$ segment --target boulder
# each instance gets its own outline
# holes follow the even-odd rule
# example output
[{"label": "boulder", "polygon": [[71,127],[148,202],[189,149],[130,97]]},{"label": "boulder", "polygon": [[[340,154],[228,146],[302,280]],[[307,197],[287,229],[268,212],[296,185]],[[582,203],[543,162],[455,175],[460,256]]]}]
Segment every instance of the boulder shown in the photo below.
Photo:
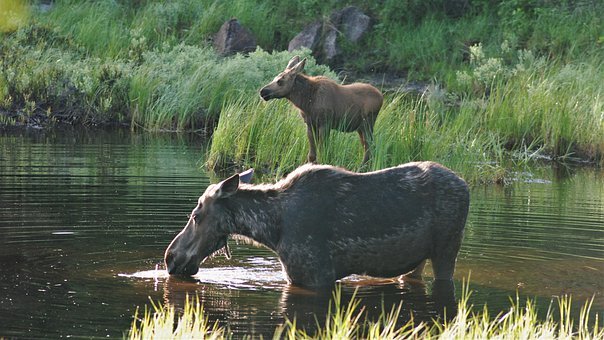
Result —
[{"label": "boulder", "polygon": [[339,11],[334,12],[331,17],[332,22],[343,34],[349,42],[356,42],[368,31],[370,24],[370,17],[366,15],[358,8],[353,6],[349,6]]},{"label": "boulder", "polygon": [[288,49],[289,52],[303,48],[307,48],[311,50],[315,50],[320,42],[321,38],[323,22],[319,20],[308,25],[289,42]]},{"label": "boulder", "polygon": [[328,61],[333,60],[340,54],[340,50],[337,43],[338,32],[337,28],[333,25],[329,24],[325,24],[324,34],[323,38],[322,47],[322,56]]},{"label": "boulder", "polygon": [[341,50],[338,43],[340,39],[344,38],[352,43],[358,42],[369,29],[371,21],[369,17],[362,12],[359,8],[352,6],[348,6],[331,14],[329,20],[323,21],[319,20],[308,25],[297,35],[290,42],[288,48],[290,52],[303,47],[311,49],[313,55],[324,62],[331,63],[335,62],[341,54]]},{"label": "boulder", "polygon": [[237,19],[233,18],[224,23],[214,37],[214,46],[216,50],[220,55],[225,56],[241,52],[249,52],[255,50],[257,45],[256,40],[252,33],[247,29],[241,25]]}]

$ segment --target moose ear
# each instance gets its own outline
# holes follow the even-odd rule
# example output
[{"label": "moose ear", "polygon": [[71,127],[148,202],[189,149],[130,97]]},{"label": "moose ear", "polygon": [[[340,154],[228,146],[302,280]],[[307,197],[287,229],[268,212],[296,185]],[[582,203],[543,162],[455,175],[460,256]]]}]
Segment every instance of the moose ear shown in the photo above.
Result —
[{"label": "moose ear", "polygon": [[251,183],[252,177],[255,169],[251,168],[239,174],[239,178],[240,182],[245,183]]},{"label": "moose ear", "polygon": [[213,196],[218,199],[219,198],[225,198],[230,196],[236,193],[238,189],[239,183],[239,176],[240,175],[236,174],[224,180],[218,184],[214,195]]},{"label": "moose ear", "polygon": [[300,59],[299,56],[294,56],[288,63],[286,67],[286,71],[287,69],[291,69],[294,65],[298,64]]},{"label": "moose ear", "polygon": [[298,73],[302,72],[304,69],[305,64],[306,60],[306,58],[305,58],[295,65],[296,66],[291,67],[291,70],[297,74]]}]

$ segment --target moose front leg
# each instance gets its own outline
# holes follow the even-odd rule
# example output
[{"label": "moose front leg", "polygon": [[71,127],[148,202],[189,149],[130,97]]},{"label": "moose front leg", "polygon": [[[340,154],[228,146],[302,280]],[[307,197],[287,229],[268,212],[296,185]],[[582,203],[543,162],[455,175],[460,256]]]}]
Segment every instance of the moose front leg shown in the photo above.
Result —
[{"label": "moose front leg", "polygon": [[309,141],[309,147],[308,162],[315,164],[317,157],[317,147],[324,147],[323,143],[326,137],[327,129],[324,125],[320,125],[310,124],[307,123],[307,134]]},{"label": "moose front leg", "polygon": [[316,130],[313,126],[312,124],[307,124],[307,135],[309,142],[309,151],[307,159],[309,163],[316,163]]},{"label": "moose front leg", "polygon": [[[286,274],[289,283],[297,286],[309,288],[325,287],[333,285],[336,279],[337,279],[332,261],[326,244],[320,242],[317,244],[312,244],[308,243],[300,245],[290,245],[287,250],[279,252],[279,257]],[[308,237],[308,241],[317,242]]]}]

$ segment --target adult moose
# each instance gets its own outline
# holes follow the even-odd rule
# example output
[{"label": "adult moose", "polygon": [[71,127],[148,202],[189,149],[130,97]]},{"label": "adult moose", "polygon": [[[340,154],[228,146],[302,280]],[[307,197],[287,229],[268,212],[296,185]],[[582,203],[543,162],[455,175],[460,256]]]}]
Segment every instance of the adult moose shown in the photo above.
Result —
[{"label": "adult moose", "polygon": [[186,226],[174,239],[165,252],[166,268],[170,274],[196,275],[200,263],[216,252],[223,251],[230,255],[227,240],[230,235],[241,235],[266,246],[278,255],[289,282],[295,285],[307,287],[329,286],[336,280],[352,274],[364,274],[381,277],[392,277],[405,274],[421,276],[426,259],[430,259],[436,280],[451,280],[461,242],[469,205],[469,194],[467,184],[449,169],[432,162],[417,162],[368,173],[356,173],[332,166],[307,164],[300,167],[275,184],[252,185],[244,183],[250,180],[250,174],[234,175],[218,184],[210,185],[199,199]]},{"label": "adult moose", "polygon": [[328,78],[323,76],[310,77],[302,73],[307,58],[301,59],[295,55],[289,62],[285,70],[276,76],[273,81],[260,90],[260,95],[265,101],[278,98],[286,98],[299,109],[302,117],[307,126],[307,134],[309,145],[308,161],[314,163],[316,159],[316,145],[321,143],[331,128],[346,132],[357,131],[364,149],[363,165],[370,159],[370,147],[373,137],[373,127],[383,102],[383,96],[377,88],[365,83],[356,83],[345,85],[340,85]]}]

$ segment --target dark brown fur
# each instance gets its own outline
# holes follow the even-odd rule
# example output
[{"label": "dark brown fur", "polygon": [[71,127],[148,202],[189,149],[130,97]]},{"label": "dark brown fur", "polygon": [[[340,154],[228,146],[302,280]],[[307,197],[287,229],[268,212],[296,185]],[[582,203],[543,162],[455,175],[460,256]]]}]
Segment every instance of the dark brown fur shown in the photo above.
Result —
[{"label": "dark brown fur", "polygon": [[250,177],[235,175],[217,184],[209,186],[200,198],[187,225],[166,250],[165,263],[170,274],[192,275],[197,273],[199,264],[218,250],[228,249],[227,238],[232,235],[244,236],[264,245],[278,254],[289,282],[296,285],[310,287],[326,286],[341,278],[351,274],[365,274],[381,277],[391,277],[404,274],[420,277],[426,258],[431,260],[435,279],[440,280],[451,280],[461,242],[469,205],[469,193],[466,183],[449,169],[432,162],[419,162],[367,173],[356,173],[332,166],[307,164],[299,168],[278,183],[258,185],[242,184]]},{"label": "dark brown fur", "polygon": [[306,59],[301,60],[296,56],[290,61],[285,70],[281,73],[270,83],[260,90],[261,97],[265,100],[280,98],[286,98],[299,109],[302,117],[307,126],[307,135],[310,146],[308,157],[309,162],[316,162],[316,144],[321,142],[330,129],[334,129],[346,132],[357,131],[364,149],[363,163],[367,162],[370,157],[370,146],[373,136],[373,128],[383,102],[383,97],[380,91],[371,85],[363,83],[355,83],[347,85],[340,85],[328,78],[321,76],[311,77],[302,73]]}]

